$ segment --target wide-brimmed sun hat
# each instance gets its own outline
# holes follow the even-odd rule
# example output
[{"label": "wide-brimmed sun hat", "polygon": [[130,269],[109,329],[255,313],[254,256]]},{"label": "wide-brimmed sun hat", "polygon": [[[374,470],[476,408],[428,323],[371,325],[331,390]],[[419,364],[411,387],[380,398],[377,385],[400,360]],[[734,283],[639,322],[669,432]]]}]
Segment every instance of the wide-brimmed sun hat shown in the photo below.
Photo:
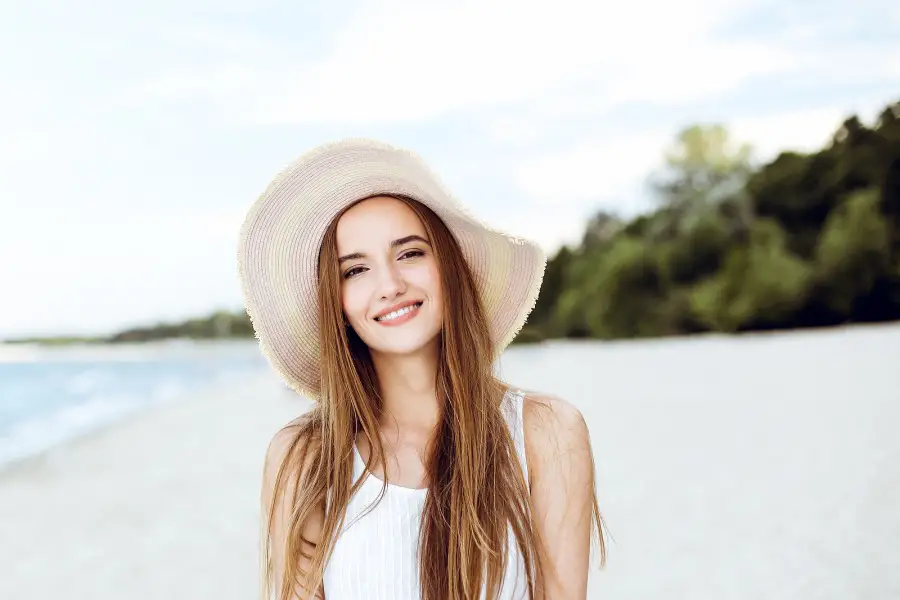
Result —
[{"label": "wide-brimmed sun hat", "polygon": [[433,210],[451,230],[473,274],[489,322],[496,357],[509,345],[526,321],[537,300],[546,264],[546,255],[538,244],[487,226],[459,203],[426,164],[414,153],[373,140],[348,139],[315,147],[282,170],[250,208],[241,228],[237,254],[239,275],[245,306],[264,357],[290,388],[309,399],[318,400],[320,392],[320,365],[317,261],[324,233],[334,218],[350,205],[362,199],[380,195],[399,195],[413,198]]}]

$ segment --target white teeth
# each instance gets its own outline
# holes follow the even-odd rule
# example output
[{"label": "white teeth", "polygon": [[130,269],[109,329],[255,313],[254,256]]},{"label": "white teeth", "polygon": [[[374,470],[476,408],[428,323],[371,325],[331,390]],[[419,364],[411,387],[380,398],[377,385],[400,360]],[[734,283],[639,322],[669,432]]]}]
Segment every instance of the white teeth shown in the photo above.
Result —
[{"label": "white teeth", "polygon": [[376,317],[375,321],[389,321],[397,318],[411,312],[417,308],[422,304],[417,302],[416,304],[405,307],[396,311],[390,313],[381,317]]}]

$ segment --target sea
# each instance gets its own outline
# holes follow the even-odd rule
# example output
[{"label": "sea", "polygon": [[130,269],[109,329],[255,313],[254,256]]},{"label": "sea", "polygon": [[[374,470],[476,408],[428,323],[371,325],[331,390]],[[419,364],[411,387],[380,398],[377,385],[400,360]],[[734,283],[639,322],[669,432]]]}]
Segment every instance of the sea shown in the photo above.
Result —
[{"label": "sea", "polygon": [[0,467],[42,452],[77,437],[86,435],[155,406],[181,400],[197,389],[222,383],[229,378],[238,378],[252,370],[264,369],[267,365],[255,341],[201,342],[174,340],[146,344],[46,346],[18,344],[0,345]]}]

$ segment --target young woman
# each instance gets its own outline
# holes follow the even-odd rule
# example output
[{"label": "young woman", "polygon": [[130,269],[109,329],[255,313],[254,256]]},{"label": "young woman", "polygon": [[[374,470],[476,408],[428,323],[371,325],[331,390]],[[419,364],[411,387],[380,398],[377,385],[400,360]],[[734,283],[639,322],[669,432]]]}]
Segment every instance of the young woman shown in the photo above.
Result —
[{"label": "young woman", "polygon": [[499,380],[492,366],[525,322],[537,298],[547,258],[536,244],[493,230],[466,213],[416,155],[375,141],[347,140],[313,149],[280,173],[249,211],[241,231],[238,260],[245,303],[263,352],[274,369],[294,391],[315,401],[313,408],[276,433],[266,453],[263,486],[262,597],[268,599],[358,599],[585,598],[592,530],[599,542],[601,567],[605,562],[604,532],[594,488],[594,468],[587,427],[579,411],[561,398],[522,391]]}]

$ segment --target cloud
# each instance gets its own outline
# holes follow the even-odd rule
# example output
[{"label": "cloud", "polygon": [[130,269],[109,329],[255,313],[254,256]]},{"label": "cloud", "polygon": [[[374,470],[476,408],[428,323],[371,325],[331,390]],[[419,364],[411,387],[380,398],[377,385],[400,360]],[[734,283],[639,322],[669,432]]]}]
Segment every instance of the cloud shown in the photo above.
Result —
[{"label": "cloud", "polygon": [[563,205],[554,209],[545,207],[537,208],[528,207],[505,214],[501,223],[503,231],[535,241],[544,249],[548,256],[552,256],[562,245],[567,244],[571,246],[578,245],[583,235],[586,221],[584,209],[568,205]]},{"label": "cloud", "polygon": [[670,137],[669,132],[661,131],[641,134],[603,141],[587,140],[559,151],[536,156],[524,161],[513,170],[511,177],[518,189],[540,206],[559,206],[563,204],[572,204],[583,206],[590,202],[601,204],[617,202],[621,208],[631,200],[625,195],[633,193],[634,183],[641,180],[658,163],[663,150]]},{"label": "cloud", "polygon": [[120,212],[103,219],[81,214],[76,210],[61,215],[55,210],[42,217],[29,216],[0,222],[0,278],[4,286],[20,292],[5,297],[0,315],[0,336],[36,333],[98,333],[132,324],[137,321],[150,322],[158,318],[175,319],[208,312],[212,308],[235,308],[240,306],[235,257],[238,230],[244,211],[227,210],[222,211],[185,208],[177,214],[162,212]]},{"label": "cloud", "polygon": [[193,22],[172,24],[158,30],[158,34],[166,43],[175,44],[184,49],[189,49],[216,56],[229,58],[253,56],[263,59],[275,55],[283,50],[279,44],[271,39],[245,29],[212,24],[207,22]]},{"label": "cloud", "polygon": [[[592,107],[659,98],[662,90],[670,101],[681,101],[730,88],[755,73],[791,67],[790,58],[776,48],[754,43],[714,40],[713,31],[748,3],[744,0],[723,5],[709,0],[688,0],[677,4],[640,0],[608,6],[600,14],[595,4],[572,0],[559,0],[550,7],[543,3],[518,3],[501,0],[492,2],[425,3],[401,1],[369,3],[336,34],[321,58],[299,62],[296,55],[271,51],[252,60],[232,58],[210,67],[187,67],[153,76],[133,86],[124,98],[138,103],[207,102],[220,107],[231,119],[244,124],[266,125],[324,123],[360,124],[421,122],[462,110],[505,106],[570,89],[588,90]],[[692,70],[700,59],[710,67],[697,74]]]},{"label": "cloud", "polygon": [[749,142],[754,149],[754,153],[758,160],[771,160],[781,151],[815,152],[827,144],[833,134],[849,114],[845,107],[821,107],[820,108],[796,110],[777,113],[737,118],[728,123],[730,132],[736,140]]},{"label": "cloud", "polygon": [[[647,208],[651,199],[649,190],[644,184],[647,177],[662,164],[664,150],[676,136],[677,130],[673,128],[605,136],[591,135],[582,137],[573,143],[532,155],[511,169],[509,177],[519,191],[534,204],[526,218],[538,224],[552,212],[583,221],[585,211],[602,208],[627,215]],[[823,106],[774,113],[742,115],[722,120],[735,141],[750,143],[759,162],[769,161],[782,151],[814,152],[825,146],[839,126],[853,111],[841,106]],[[883,103],[871,102],[859,110],[861,119],[870,123],[878,110],[883,109]]]}]

